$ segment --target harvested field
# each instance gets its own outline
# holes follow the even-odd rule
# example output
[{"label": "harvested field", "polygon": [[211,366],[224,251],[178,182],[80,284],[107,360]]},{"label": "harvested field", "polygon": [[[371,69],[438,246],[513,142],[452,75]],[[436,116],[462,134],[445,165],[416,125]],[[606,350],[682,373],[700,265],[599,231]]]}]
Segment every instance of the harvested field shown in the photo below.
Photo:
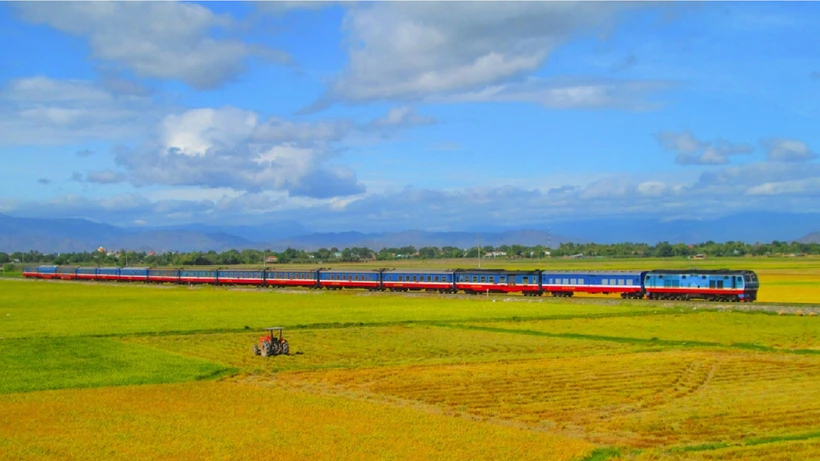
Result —
[{"label": "harvested field", "polygon": [[592,450],[592,444],[579,440],[427,413],[336,397],[311,395],[303,392],[230,383],[208,382],[166,385],[49,392],[0,396],[0,454],[5,459],[165,459],[300,459],[323,460],[441,459],[444,452],[448,458],[478,460],[517,459],[564,461],[582,458]]},{"label": "harvested field", "polygon": [[[0,386],[0,459],[214,459],[275,456],[284,459],[549,459],[573,461],[634,460],[820,460],[820,325],[810,306],[628,301],[603,296],[566,300],[513,297],[248,289],[0,280],[0,364],[7,373]],[[818,260],[743,259],[707,263],[755,269],[778,301],[815,300]],[[250,348],[267,326],[283,325],[294,355],[267,359],[251,355]],[[600,269],[646,266],[647,260],[604,261]],[[586,261],[567,264],[574,268],[593,267]],[[671,260],[670,265],[706,263]]]}]

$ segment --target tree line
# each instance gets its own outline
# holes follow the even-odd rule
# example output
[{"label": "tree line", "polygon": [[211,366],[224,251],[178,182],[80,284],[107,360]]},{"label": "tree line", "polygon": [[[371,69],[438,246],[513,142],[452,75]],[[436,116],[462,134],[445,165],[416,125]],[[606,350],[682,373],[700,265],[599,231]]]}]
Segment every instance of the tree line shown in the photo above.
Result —
[{"label": "tree line", "polygon": [[6,253],[0,252],[0,264],[19,263],[23,265],[36,264],[95,266],[154,266],[257,265],[267,264],[357,262],[377,260],[382,261],[409,259],[428,259],[479,258],[512,259],[558,257],[596,257],[619,258],[664,257],[692,257],[699,255],[714,257],[820,254],[820,243],[807,244],[781,241],[751,244],[731,241],[722,243],[708,242],[691,245],[679,243],[660,242],[655,245],[636,243],[601,244],[591,243],[563,243],[556,248],[539,245],[531,246],[519,245],[483,246],[464,249],[451,246],[438,247],[428,246],[418,248],[411,246],[374,250],[364,247],[334,248],[322,248],[315,251],[308,251],[290,248],[280,252],[254,249],[200,252],[173,252],[159,253],[125,250],[43,254],[37,251]]}]

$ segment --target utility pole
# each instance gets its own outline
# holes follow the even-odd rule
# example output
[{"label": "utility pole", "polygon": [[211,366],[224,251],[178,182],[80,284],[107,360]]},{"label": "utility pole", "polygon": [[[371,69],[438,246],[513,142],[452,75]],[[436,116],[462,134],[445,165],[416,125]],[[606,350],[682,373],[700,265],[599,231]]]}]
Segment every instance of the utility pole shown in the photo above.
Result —
[{"label": "utility pole", "polygon": [[480,239],[480,235],[477,235],[477,239],[478,257],[478,267],[480,270],[481,266],[481,254]]}]

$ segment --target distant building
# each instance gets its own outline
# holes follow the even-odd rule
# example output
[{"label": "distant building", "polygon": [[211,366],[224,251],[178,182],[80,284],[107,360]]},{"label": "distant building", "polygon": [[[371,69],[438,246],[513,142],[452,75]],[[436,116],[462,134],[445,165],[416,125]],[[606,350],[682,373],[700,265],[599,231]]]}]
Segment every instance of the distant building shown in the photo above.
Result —
[{"label": "distant building", "polygon": [[265,261],[267,262],[265,263],[274,263],[278,262],[278,257],[276,256],[268,256]]},{"label": "distant building", "polygon": [[486,252],[484,256],[487,257],[494,257],[492,258],[499,257],[504,257],[508,254],[506,252],[498,251],[493,251],[491,252]]},{"label": "distant building", "polygon": [[693,256],[691,256],[691,259],[706,259],[706,255],[704,254],[697,254]]}]

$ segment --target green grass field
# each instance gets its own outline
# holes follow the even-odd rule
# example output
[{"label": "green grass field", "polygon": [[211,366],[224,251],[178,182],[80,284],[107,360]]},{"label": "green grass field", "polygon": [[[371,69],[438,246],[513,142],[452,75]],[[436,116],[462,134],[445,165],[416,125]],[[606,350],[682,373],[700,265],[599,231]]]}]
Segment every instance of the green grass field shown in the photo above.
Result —
[{"label": "green grass field", "polygon": [[[272,456],[285,459],[538,459],[569,461],[616,460],[755,460],[820,459],[820,317],[807,315],[819,309],[807,303],[784,308],[759,304],[770,312],[738,312],[747,306],[702,303],[627,301],[605,296],[574,299],[374,293],[356,291],[270,290],[35,281],[4,279],[0,287],[0,459],[218,459]],[[819,259],[742,259],[713,261],[651,261],[657,267],[700,264],[756,269],[772,303],[818,302]],[[266,326],[284,326],[294,355],[265,359],[251,355],[250,348]],[[645,268],[647,260],[563,261],[549,262],[580,269]],[[531,264],[505,261],[507,268]]]}]

